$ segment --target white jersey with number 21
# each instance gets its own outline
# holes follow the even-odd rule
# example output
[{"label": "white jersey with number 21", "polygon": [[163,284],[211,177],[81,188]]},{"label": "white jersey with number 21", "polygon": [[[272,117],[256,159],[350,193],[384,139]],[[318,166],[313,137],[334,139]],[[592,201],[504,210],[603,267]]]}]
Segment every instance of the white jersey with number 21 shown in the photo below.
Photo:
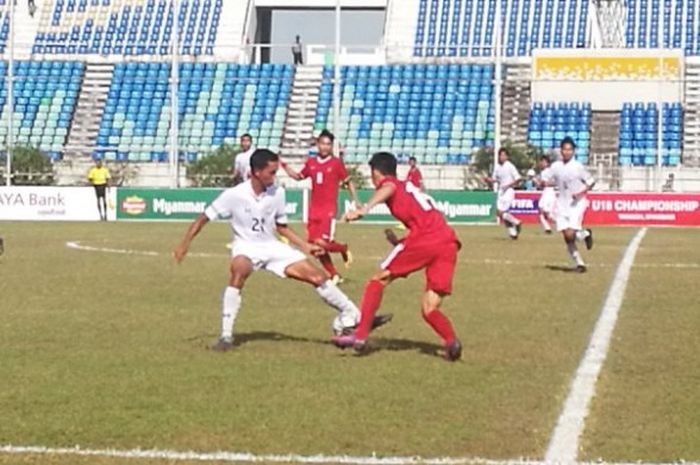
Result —
[{"label": "white jersey with number 21", "polygon": [[205,214],[210,220],[221,219],[228,219],[232,229],[234,240],[257,243],[278,242],[275,233],[277,224],[287,224],[288,220],[285,210],[285,192],[283,188],[272,186],[260,195],[254,193],[250,179],[232,188],[223,191],[205,210]]}]

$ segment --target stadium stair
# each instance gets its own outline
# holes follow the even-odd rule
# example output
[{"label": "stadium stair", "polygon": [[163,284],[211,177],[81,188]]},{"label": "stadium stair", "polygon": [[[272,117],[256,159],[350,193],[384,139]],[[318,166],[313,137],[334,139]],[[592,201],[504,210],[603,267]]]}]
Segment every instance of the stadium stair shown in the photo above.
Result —
[{"label": "stadium stair", "polygon": [[230,59],[235,62],[242,63],[248,63],[248,58],[243,56],[244,49],[241,49],[241,44],[245,44],[246,41],[244,36],[247,28],[246,21],[248,18],[246,13],[250,9],[254,8],[253,4],[253,0],[225,0],[222,5],[221,14],[218,30],[214,47],[214,53],[216,57]]},{"label": "stadium stair", "polygon": [[102,154],[93,152],[96,142],[113,75],[114,64],[100,62],[98,63],[87,63],[75,112],[73,116],[66,147],[66,155],[74,157],[102,156]]},{"label": "stadium stair", "polygon": [[685,166],[700,167],[700,64],[687,59],[685,66],[685,90],[684,113],[685,111],[683,144],[684,144],[683,162]]},{"label": "stadium stair", "polygon": [[408,45],[413,43],[415,35],[415,29],[418,18],[420,0],[390,0],[387,9],[387,15],[385,28],[386,32],[384,41],[387,48],[387,58],[388,62],[404,63],[413,59],[413,48]]},{"label": "stadium stair", "polygon": [[527,143],[528,126],[528,122],[531,103],[531,70],[529,64],[510,63],[504,66],[504,75],[505,77],[502,88],[502,114],[501,129],[503,138],[519,144]]},{"label": "stadium stair", "polygon": [[306,156],[308,152],[307,147],[311,144],[314,134],[314,121],[316,115],[322,78],[323,67],[314,65],[297,66],[286,117],[285,127],[282,139],[282,154],[286,156]]},{"label": "stadium stair", "polygon": [[593,111],[591,125],[591,152],[595,154],[599,157],[608,154],[617,154],[619,146],[620,111]]}]

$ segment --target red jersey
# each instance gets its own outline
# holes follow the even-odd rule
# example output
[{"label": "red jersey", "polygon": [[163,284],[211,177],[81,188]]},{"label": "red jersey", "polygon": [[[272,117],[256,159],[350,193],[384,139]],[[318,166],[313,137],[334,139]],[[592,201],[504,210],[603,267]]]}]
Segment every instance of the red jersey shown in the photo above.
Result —
[{"label": "red jersey", "polygon": [[342,159],[332,156],[324,158],[318,157],[312,157],[308,158],[300,173],[305,178],[310,178],[312,186],[309,213],[309,219],[326,218],[328,217],[335,218],[337,211],[337,203],[340,184],[348,178],[348,174]]},{"label": "red jersey", "polygon": [[434,203],[432,198],[419,190],[414,184],[399,180],[394,177],[387,177],[380,183],[379,188],[386,184],[393,184],[395,188],[394,194],[386,203],[392,215],[403,223],[409,231],[409,237],[413,238],[420,237],[429,237],[440,240],[456,240],[456,235]]},{"label": "red jersey", "polygon": [[410,167],[408,173],[407,172],[406,182],[409,182],[413,184],[417,187],[421,187],[422,176],[420,170],[416,167]]}]

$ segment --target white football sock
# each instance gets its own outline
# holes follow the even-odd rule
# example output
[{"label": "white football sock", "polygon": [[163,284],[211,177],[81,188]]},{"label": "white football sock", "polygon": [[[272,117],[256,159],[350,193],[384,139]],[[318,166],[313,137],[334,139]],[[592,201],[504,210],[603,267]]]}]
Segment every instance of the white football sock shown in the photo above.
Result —
[{"label": "white football sock", "polygon": [[514,237],[517,236],[517,229],[514,227],[512,226],[507,228],[507,231],[510,237]]},{"label": "white football sock", "polygon": [[580,241],[586,240],[584,239],[590,235],[590,234],[587,229],[581,229],[583,230],[578,230],[576,233],[576,239]]},{"label": "white football sock", "polygon": [[567,242],[567,249],[569,254],[576,263],[577,266],[585,266],[585,262],[584,262],[580,253],[577,248],[576,243],[572,241],[573,242]]},{"label": "white football sock", "polygon": [[232,338],[233,334],[233,327],[240,307],[241,301],[240,290],[234,287],[229,286],[226,289],[223,296],[222,325],[221,338]]},{"label": "white football sock", "polygon": [[551,226],[547,218],[546,214],[542,213],[539,214],[539,219],[542,226],[545,231],[551,231]]},{"label": "white football sock", "polygon": [[340,314],[343,325],[347,327],[355,326],[360,321],[360,312],[356,305],[331,281],[328,280],[320,286],[315,289],[324,302],[333,308]]},{"label": "white football sock", "polygon": [[518,225],[522,222],[508,212],[505,212],[501,215],[504,220],[509,222],[514,225]]}]

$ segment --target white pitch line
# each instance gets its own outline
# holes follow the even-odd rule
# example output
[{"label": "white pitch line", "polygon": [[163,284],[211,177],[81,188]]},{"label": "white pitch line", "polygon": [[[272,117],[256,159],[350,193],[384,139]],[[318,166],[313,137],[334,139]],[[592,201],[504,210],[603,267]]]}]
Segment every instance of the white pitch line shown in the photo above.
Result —
[{"label": "white pitch line", "polygon": [[[244,452],[229,452],[225,451],[209,452],[181,451],[153,449],[91,449],[78,446],[70,447],[56,447],[8,445],[0,445],[0,454],[63,456],[83,456],[134,459],[156,459],[172,461],[230,462],[235,463],[259,463],[322,464],[365,465],[561,465],[557,463],[538,460],[518,459],[507,459],[497,460],[474,457],[444,457],[426,458],[415,456],[392,456],[382,457],[374,455],[368,456],[332,455],[304,455],[294,454],[278,455],[274,454],[262,455]],[[687,461],[654,463],[638,461],[634,462],[598,462],[575,462],[576,465],[700,465],[700,462],[691,462]]]},{"label": "white pitch line", "polygon": [[545,462],[572,463],[576,462],[580,439],[591,400],[595,391],[595,386],[607,354],[611,338],[623,300],[627,284],[637,251],[647,231],[646,227],[639,230],[630,242],[616,271],[600,315],[583,358],[578,367],[568,395],[545,454]]},{"label": "white pitch line", "polygon": [[[161,256],[166,254],[155,251],[130,249],[91,246],[82,244],[81,241],[69,241],[65,243],[67,248],[78,250],[93,252],[109,253],[126,255]],[[543,262],[487,258],[481,259],[462,258],[458,261],[462,263],[482,265],[505,266],[542,266]],[[700,263],[646,263],[644,264],[634,264],[634,268],[656,268],[679,269],[700,269]],[[188,256],[193,257],[206,258],[229,257],[231,254],[223,253],[190,252]],[[385,256],[357,256],[354,260],[359,261],[365,260],[372,261],[377,261],[385,259]],[[588,267],[595,268],[608,268],[614,265],[602,263],[590,263]]]}]

